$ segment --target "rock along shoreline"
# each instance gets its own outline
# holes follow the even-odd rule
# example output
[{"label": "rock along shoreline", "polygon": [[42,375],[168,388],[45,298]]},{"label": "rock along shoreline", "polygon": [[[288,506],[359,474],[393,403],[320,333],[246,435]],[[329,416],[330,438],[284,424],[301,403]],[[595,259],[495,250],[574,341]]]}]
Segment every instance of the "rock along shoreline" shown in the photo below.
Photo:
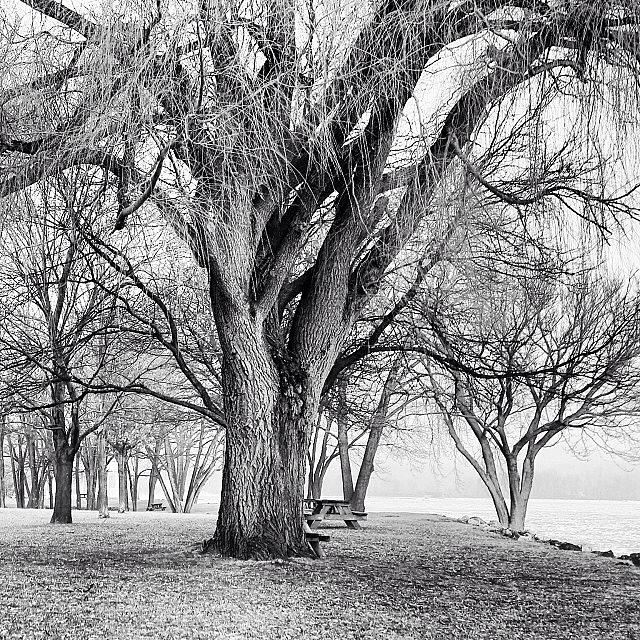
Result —
[{"label": "rock along shoreline", "polygon": [[603,557],[614,559],[640,567],[640,552],[616,556],[612,550],[602,551],[588,549],[570,542],[543,538],[529,531],[518,532],[502,525],[498,521],[492,520],[487,522],[481,518],[465,516],[458,518],[443,516],[446,519],[476,527],[482,530],[498,534],[515,540],[519,540],[551,545],[561,550],[568,551],[588,552]]}]

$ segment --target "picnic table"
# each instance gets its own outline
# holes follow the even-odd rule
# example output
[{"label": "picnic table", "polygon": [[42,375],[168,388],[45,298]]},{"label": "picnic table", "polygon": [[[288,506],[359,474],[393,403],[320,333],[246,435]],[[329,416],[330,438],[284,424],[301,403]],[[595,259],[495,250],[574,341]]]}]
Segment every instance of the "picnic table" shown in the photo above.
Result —
[{"label": "picnic table", "polygon": [[162,511],[166,510],[166,507],[162,504],[164,503],[152,503],[152,505],[146,509],[148,510],[146,511]]},{"label": "picnic table", "polygon": [[305,518],[311,530],[317,529],[320,523],[326,520],[343,520],[349,529],[361,529],[359,521],[367,519],[367,513],[361,512],[353,511],[348,501],[335,499],[308,499],[303,502],[310,508],[305,513]]}]

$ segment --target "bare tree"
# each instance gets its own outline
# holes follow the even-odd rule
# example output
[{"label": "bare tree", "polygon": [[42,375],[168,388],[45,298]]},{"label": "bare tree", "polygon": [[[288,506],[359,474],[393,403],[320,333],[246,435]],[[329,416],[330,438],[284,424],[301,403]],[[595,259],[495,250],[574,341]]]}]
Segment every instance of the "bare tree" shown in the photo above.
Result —
[{"label": "bare tree", "polygon": [[[56,494],[52,522],[71,523],[71,501],[74,458],[84,438],[98,428],[104,415],[83,424],[83,412],[88,396],[85,386],[76,383],[78,379],[93,379],[104,364],[104,360],[94,361],[92,344],[110,329],[102,323],[108,300],[101,289],[94,285],[91,260],[69,221],[59,209],[66,211],[68,204],[60,200],[57,189],[50,187],[43,192],[24,194],[21,211],[14,214],[14,220],[20,227],[4,225],[0,238],[3,262],[0,274],[3,325],[0,334],[0,345],[4,366],[3,395],[10,398],[17,412],[37,415],[41,423],[33,426],[50,431],[53,442]],[[36,472],[35,440],[28,429],[24,433],[26,450],[32,475],[31,490],[44,488],[45,473]]]},{"label": "bare tree", "polygon": [[[93,189],[78,214],[95,251],[124,279],[155,303],[164,324],[160,339],[180,364],[181,355],[174,316],[126,259],[102,224],[108,215],[116,229],[150,234],[161,216],[205,271],[222,361],[223,411],[185,361],[179,365],[200,396],[200,413],[227,425],[221,504],[214,543],[225,554],[240,557],[281,556],[305,552],[302,511],[305,458],[323,390],[353,325],[410,239],[419,237],[436,197],[451,174],[462,166],[492,189],[471,151],[485,124],[506,110],[520,111],[532,131],[547,119],[552,98],[585,83],[576,104],[589,108],[596,104],[622,104],[633,96],[638,69],[638,10],[631,0],[548,3],[540,0],[386,1],[363,6],[340,3],[333,13],[325,5],[260,2],[252,5],[195,1],[179,7],[157,5],[81,14],[54,0],[27,0],[31,11],[58,21],[43,39],[33,33],[48,56],[14,71],[2,97],[2,150],[6,159],[0,170],[0,198],[74,170],[84,171]],[[588,220],[606,221],[602,210],[620,210],[621,185],[592,177],[576,182],[573,172],[546,165],[534,155],[524,182],[493,188],[496,197],[525,205],[562,201]],[[416,142],[398,160],[399,123],[412,95],[441,97]],[[434,69],[451,61],[454,51],[459,62],[448,92]],[[21,47],[26,35],[5,27],[9,51]],[[609,101],[603,86],[608,77],[610,90],[625,98]],[[584,120],[585,131],[598,127],[596,119]]]},{"label": "bare tree", "polygon": [[159,481],[172,512],[189,513],[195,505],[203,488],[221,464],[224,439],[224,432],[210,421],[202,417],[198,418],[180,411],[167,412],[165,408],[155,421],[146,449],[146,456],[152,463],[153,482]]},{"label": "bare tree", "polygon": [[473,280],[469,289],[452,294],[460,301],[447,309],[447,301],[430,322],[441,351],[465,363],[470,373],[425,362],[424,389],[439,413],[458,451],[471,464],[489,491],[500,523],[516,531],[524,531],[527,506],[533,485],[536,458],[544,448],[555,444],[562,435],[576,431],[598,434],[626,430],[637,419],[640,376],[640,321],[637,293],[628,286],[588,274],[564,282],[519,280],[506,277],[483,283]]}]

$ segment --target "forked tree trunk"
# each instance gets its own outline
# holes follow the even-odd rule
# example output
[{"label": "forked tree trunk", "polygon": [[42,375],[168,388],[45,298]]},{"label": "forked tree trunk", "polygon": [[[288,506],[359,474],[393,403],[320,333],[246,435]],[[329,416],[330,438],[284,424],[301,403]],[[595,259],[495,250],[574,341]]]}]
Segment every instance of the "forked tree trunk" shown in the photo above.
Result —
[{"label": "forked tree trunk", "polygon": [[509,517],[509,528],[515,531],[520,532],[525,531],[525,522],[528,504],[532,488],[534,471],[534,459],[528,455],[523,462],[523,471],[521,477],[518,468],[517,459],[508,459],[507,464],[509,479],[510,504]]},{"label": "forked tree trunk", "polygon": [[97,497],[98,518],[109,518],[108,503],[107,470],[106,439],[106,433],[104,427],[100,427],[97,436],[97,482],[98,486]]},{"label": "forked tree trunk", "polygon": [[222,481],[221,502],[215,536],[210,542],[224,555],[240,558],[283,557],[308,554],[304,536],[302,503],[304,487],[305,460],[310,432],[309,408],[313,412],[317,407],[301,374],[283,362],[279,374],[266,344],[259,331],[234,318],[220,335],[224,355],[223,370],[223,388],[227,423],[225,457]]}]

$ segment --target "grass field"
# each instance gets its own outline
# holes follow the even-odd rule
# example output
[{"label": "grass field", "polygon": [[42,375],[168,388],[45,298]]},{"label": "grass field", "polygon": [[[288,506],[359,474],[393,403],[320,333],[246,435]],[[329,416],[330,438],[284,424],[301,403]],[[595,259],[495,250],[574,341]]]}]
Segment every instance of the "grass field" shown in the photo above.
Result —
[{"label": "grass field", "polygon": [[93,512],[74,512],[75,525],[48,526],[49,511],[0,510],[0,638],[53,639],[221,638],[230,639],[278,638],[359,639],[538,638],[561,639],[640,638],[640,568],[587,554],[561,551],[544,544],[511,540],[436,516],[412,515],[371,515],[364,531],[352,531],[342,527],[328,528],[327,559],[316,561],[268,562],[234,561],[197,554],[196,543],[212,534],[214,515],[151,513],[114,514],[109,520],[99,521]]}]

